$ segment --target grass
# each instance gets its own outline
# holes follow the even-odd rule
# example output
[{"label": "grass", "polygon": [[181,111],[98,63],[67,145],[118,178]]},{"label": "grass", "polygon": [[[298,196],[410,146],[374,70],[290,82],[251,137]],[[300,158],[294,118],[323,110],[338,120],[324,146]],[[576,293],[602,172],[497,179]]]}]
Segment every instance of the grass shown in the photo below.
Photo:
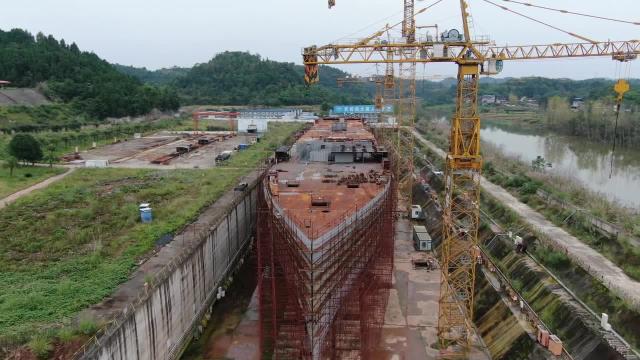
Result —
[{"label": "grass", "polygon": [[[0,283],[4,285],[0,297],[0,344],[18,345],[28,342],[33,335],[60,325],[68,325],[80,310],[100,301],[128,278],[140,257],[155,247],[156,242],[162,235],[175,233],[197,217],[202,208],[213,203],[220,196],[238,182],[240,177],[253,169],[230,167],[205,170],[93,169],[81,169],[43,190],[21,199],[0,211]],[[284,142],[301,125],[287,124],[267,134],[261,144],[238,155],[236,161],[246,165],[259,164],[269,155],[268,149]],[[138,204],[142,202],[149,202],[154,210],[154,221],[148,225],[139,222]],[[79,332],[83,334],[88,326],[81,326]]]},{"label": "grass", "polygon": [[69,104],[54,103],[53,104],[34,106],[6,106],[0,107],[0,130],[9,132],[10,130],[20,131],[71,128],[78,128],[83,124],[91,122],[82,115],[78,115]]},{"label": "grass", "polygon": [[259,165],[279,146],[291,141],[293,133],[303,128],[303,123],[270,123],[269,126],[268,136],[263,137],[260,141],[250,146],[247,150],[243,150],[236,153],[227,161],[222,164],[223,167],[254,168]]},{"label": "grass", "polygon": [[53,347],[50,341],[50,339],[44,336],[36,336],[27,344],[32,353],[39,359],[44,359],[48,358],[49,352],[53,351]]},{"label": "grass", "polygon": [[10,176],[10,170],[1,166],[0,167],[0,198],[3,198],[11,194],[35,184],[55,175],[63,173],[66,169],[57,168],[41,167],[21,166],[13,170],[13,176]]},{"label": "grass", "polygon": [[[5,285],[0,298],[0,337],[9,337],[9,342],[20,342],[39,326],[67,319],[80,310],[99,301],[113,291],[118,284],[126,280],[129,273],[135,267],[136,259],[154,247],[155,241],[164,234],[175,232],[195,217],[200,209],[213,201],[236,182],[240,174],[240,170],[197,170],[163,171],[117,169],[80,169],[69,177],[32,196],[22,199],[0,212],[0,282]],[[155,221],[151,224],[141,224],[138,220],[138,204],[142,202],[150,202],[154,208]]]}]

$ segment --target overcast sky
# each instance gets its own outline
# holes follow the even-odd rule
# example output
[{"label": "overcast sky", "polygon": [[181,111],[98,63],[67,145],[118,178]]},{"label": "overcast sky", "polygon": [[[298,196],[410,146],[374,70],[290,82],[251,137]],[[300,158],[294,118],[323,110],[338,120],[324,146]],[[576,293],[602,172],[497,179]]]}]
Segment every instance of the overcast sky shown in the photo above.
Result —
[{"label": "overcast sky", "polygon": [[[394,24],[402,18],[402,0],[337,0],[337,6],[329,11],[326,0],[157,0],[149,1],[131,0],[21,0],[3,3],[0,12],[0,26],[3,30],[23,28],[35,33],[40,31],[79,45],[81,49],[92,51],[111,62],[154,69],[173,66],[187,66],[208,61],[214,54],[227,50],[249,51],[274,60],[301,63],[300,48],[313,44],[326,44],[342,38],[356,38],[370,34],[388,23]],[[476,35],[488,35],[498,44],[540,44],[578,41],[570,36],[508,13],[481,0],[469,0]],[[492,1],[573,32],[597,40],[621,40],[640,39],[640,26],[605,21],[549,12],[498,0]],[[616,77],[615,63],[608,59],[581,59],[519,62],[508,62],[501,76],[528,76],[565,77],[581,79],[596,77]],[[640,21],[640,0],[522,0],[531,3],[609,17]],[[445,0],[417,18],[418,25],[439,24],[440,28],[460,28],[459,0]],[[418,66],[419,73],[450,75],[456,74],[453,65]],[[343,70],[365,74],[377,72],[373,66],[345,66]],[[631,65],[632,76],[640,78],[640,65]],[[416,1],[416,9],[432,4],[435,0]]]}]

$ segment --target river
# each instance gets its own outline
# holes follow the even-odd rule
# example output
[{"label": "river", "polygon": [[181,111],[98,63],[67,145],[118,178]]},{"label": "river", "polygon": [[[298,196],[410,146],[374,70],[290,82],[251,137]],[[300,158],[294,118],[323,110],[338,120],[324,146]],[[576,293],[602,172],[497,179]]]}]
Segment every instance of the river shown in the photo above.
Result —
[{"label": "river", "polygon": [[580,181],[588,189],[601,193],[625,206],[640,209],[640,151],[632,149],[617,149],[614,158],[613,175],[609,178],[612,147],[575,138],[550,134],[545,135],[533,134],[511,128],[507,129],[492,123],[484,123],[480,134],[482,139],[499,147],[506,154],[518,156],[528,164],[538,156],[542,156],[547,161],[552,163],[552,168],[547,171],[553,174],[572,177]]}]

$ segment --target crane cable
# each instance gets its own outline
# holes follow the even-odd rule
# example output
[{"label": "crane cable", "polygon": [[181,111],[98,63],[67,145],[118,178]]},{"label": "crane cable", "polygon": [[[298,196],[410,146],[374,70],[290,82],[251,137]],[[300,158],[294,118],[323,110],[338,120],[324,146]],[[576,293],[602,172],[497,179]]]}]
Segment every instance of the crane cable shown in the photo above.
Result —
[{"label": "crane cable", "polygon": [[[418,10],[419,11],[414,12],[414,18],[418,15],[423,13],[427,10],[440,3],[445,0],[438,0],[428,6],[425,7]],[[402,24],[404,22],[404,18],[403,20],[395,24],[390,26],[386,29],[387,31],[397,26]]]},{"label": "crane cable", "polygon": [[[400,11],[393,14],[382,19],[376,21],[350,34],[334,40],[333,43],[336,43],[347,38],[352,36],[373,26],[381,22],[385,21],[403,13],[405,11]],[[403,20],[391,26],[387,25],[380,30],[375,32],[370,36],[364,38],[374,37],[373,36],[383,32],[388,31],[397,26],[403,23]],[[419,14],[424,12],[430,8],[440,3],[445,0],[438,0],[433,3],[425,7],[420,9],[414,13],[414,17]]]},{"label": "crane cable", "polygon": [[495,2],[488,0],[482,0],[485,2],[500,8],[505,11],[510,12],[538,23],[564,33],[571,36],[579,39],[585,41],[596,44],[598,42],[588,38],[572,32],[559,28],[555,26],[534,18],[513,10],[504,6],[495,3]]},{"label": "crane cable", "polygon": [[501,1],[514,3],[531,7],[537,8],[568,14],[599,19],[604,20],[610,21],[630,24],[635,25],[640,25],[640,22],[637,22],[625,20],[606,17],[576,12],[560,9],[552,8],[534,4],[513,0],[503,0]]}]

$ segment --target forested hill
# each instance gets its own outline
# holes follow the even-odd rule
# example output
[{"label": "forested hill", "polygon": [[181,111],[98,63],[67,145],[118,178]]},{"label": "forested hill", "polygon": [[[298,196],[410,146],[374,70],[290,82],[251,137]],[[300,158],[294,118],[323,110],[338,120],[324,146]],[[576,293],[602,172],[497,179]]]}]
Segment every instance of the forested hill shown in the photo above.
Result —
[{"label": "forested hill", "polygon": [[[479,95],[495,95],[505,97],[514,96],[518,98],[525,97],[535,99],[544,106],[551,97],[559,97],[569,99],[579,97],[589,100],[597,100],[612,99],[615,95],[613,88],[615,81],[611,79],[590,79],[584,80],[556,79],[537,77],[513,78],[493,78],[485,77],[480,80]],[[418,80],[416,87],[417,96],[422,99],[423,104],[432,105],[453,104],[456,96],[456,83],[455,78],[437,82]],[[625,103],[640,105],[640,80],[630,80],[631,91],[625,94]]]},{"label": "forested hill", "polygon": [[15,29],[9,31],[0,31],[0,79],[11,81],[13,86],[22,87],[41,87],[46,95],[55,100],[71,103],[76,111],[98,118],[142,115],[155,108],[163,110],[177,109],[179,105],[177,94],[170,88],[161,88],[143,84],[140,80],[117,71],[113,66],[92,53],[81,51],[75,43],[68,44],[63,40],[59,41],[50,35],[46,36],[39,32],[35,37],[25,30]]},{"label": "forested hill", "polygon": [[131,66],[127,66],[118,64],[114,64],[114,67],[119,71],[123,73],[134,77],[145,83],[156,85],[168,85],[175,81],[178,78],[186,75],[190,70],[190,68],[175,67],[159,69],[160,70],[149,70],[145,67],[141,68]]},{"label": "forested hill", "polygon": [[[609,98],[613,98],[615,94],[613,88],[615,81],[610,79],[599,79],[599,78],[583,80],[559,79],[553,79],[538,77],[526,77],[524,78],[518,78],[496,79],[486,78],[481,80],[480,93],[504,96],[514,95],[518,97],[524,97],[533,98],[545,103],[547,99],[557,96],[565,98],[580,97],[592,100]],[[625,100],[631,103],[640,104],[640,80],[631,80],[631,91],[625,95]]]},{"label": "forested hill", "polygon": [[373,95],[368,87],[354,88],[349,91],[338,91],[336,78],[347,76],[347,73],[331,67],[320,67],[320,83],[307,88],[303,82],[305,67],[291,63],[278,62],[264,59],[259,56],[244,52],[222,52],[206,63],[196,65],[183,77],[178,78],[174,83],[184,103],[191,104],[264,105],[271,106],[313,104],[358,103],[371,103]]}]

